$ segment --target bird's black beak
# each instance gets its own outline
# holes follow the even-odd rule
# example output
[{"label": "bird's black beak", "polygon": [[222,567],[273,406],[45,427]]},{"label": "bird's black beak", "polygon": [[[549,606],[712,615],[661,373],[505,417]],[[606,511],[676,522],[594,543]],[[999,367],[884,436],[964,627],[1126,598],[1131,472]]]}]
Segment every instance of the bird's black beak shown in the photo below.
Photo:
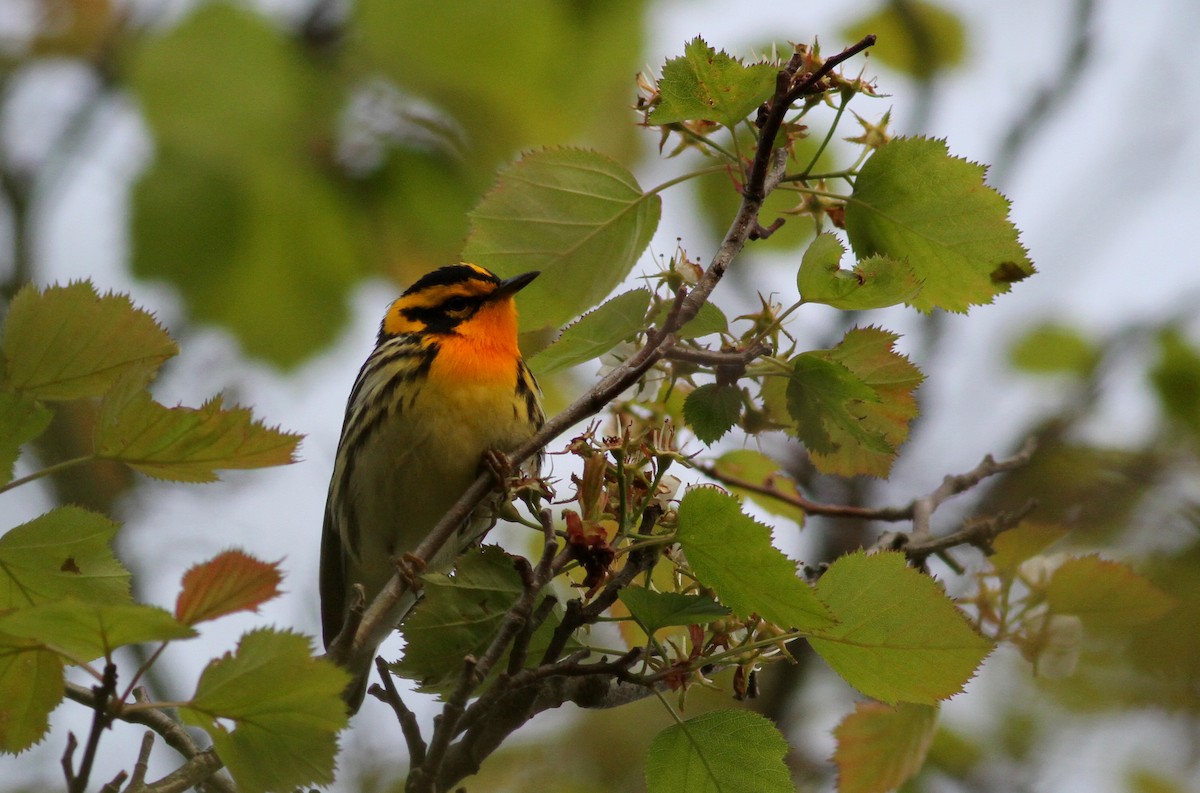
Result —
[{"label": "bird's black beak", "polygon": [[534,280],[540,273],[540,271],[531,271],[502,280],[491,296],[492,299],[498,299],[514,295]]}]

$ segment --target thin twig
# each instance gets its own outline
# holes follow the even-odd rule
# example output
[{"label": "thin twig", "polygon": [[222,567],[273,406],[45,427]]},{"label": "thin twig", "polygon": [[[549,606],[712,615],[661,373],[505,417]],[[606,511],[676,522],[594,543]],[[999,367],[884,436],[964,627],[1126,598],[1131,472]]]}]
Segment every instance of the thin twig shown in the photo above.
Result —
[{"label": "thin twig", "polygon": [[987,517],[969,521],[956,531],[941,536],[916,539],[911,535],[885,535],[876,546],[903,551],[913,565],[921,566],[930,555],[937,555],[953,567],[957,564],[944,553],[949,549],[967,545],[978,548],[986,554],[992,553],[992,543],[999,534],[1015,527],[1037,507],[1037,501],[1031,499],[1014,512],[1003,512]]},{"label": "thin twig", "polygon": [[397,718],[409,752],[411,766],[421,766],[425,761],[427,746],[421,734],[420,727],[415,714],[404,702],[397,689],[386,662],[382,657],[376,657],[376,666],[383,685],[373,684],[368,692],[391,706]]},{"label": "thin twig", "polygon": [[153,747],[155,735],[152,731],[147,731],[143,735],[138,757],[130,777],[127,793],[136,793],[144,786],[150,755]]},{"label": "thin twig", "polygon": [[64,763],[68,771],[68,793],[85,793],[97,751],[101,734],[111,725],[113,718],[108,711],[108,705],[116,691],[117,679],[117,667],[110,661],[105,665],[101,685],[91,688],[94,698],[92,722],[84,752],[77,772],[70,773],[69,758],[64,757]]},{"label": "thin twig", "polygon": [[949,498],[973,488],[988,477],[1020,467],[1028,462],[1036,448],[1036,442],[1030,438],[1015,455],[997,461],[989,454],[974,468],[962,474],[948,475],[934,491],[914,499],[906,505],[874,508],[815,502],[798,493],[792,493],[780,490],[767,483],[753,482],[718,470],[715,466],[705,463],[694,464],[695,469],[712,479],[728,486],[767,496],[800,509],[808,515],[887,522],[914,521],[912,537],[919,540],[929,536],[930,519],[934,511]]},{"label": "thin twig", "polygon": [[664,356],[666,359],[713,367],[734,366],[745,366],[758,357],[768,352],[771,348],[766,343],[759,341],[742,350],[728,351],[716,351],[681,347],[677,346],[667,351]]},{"label": "thin twig", "polygon": [[[530,439],[508,454],[511,465],[518,466],[577,423],[600,412],[612,399],[633,384],[676,345],[675,331],[696,315],[758,224],[758,214],[765,198],[785,173],[786,151],[774,148],[774,141],[786,114],[785,99],[774,100],[774,109],[760,126],[760,140],[752,169],[745,186],[739,211],[700,280],[690,292],[679,289],[674,305],[661,326],[649,332],[645,345],[559,414],[548,420]],[[332,643],[328,654],[334,661],[351,667],[370,656],[403,616],[402,600],[411,583],[397,572],[367,608],[352,641]],[[419,559],[431,559],[495,486],[493,475],[482,472],[411,554]],[[779,84],[788,95],[797,97],[810,90],[837,65],[874,44],[875,36],[869,36],[829,59],[813,75],[791,86],[795,71],[782,70]]]},{"label": "thin twig", "polygon": [[[145,786],[146,790],[156,793],[170,793],[196,786],[218,793],[236,793],[230,780],[218,773],[223,764],[214,751],[201,749],[183,727],[162,709],[149,708],[134,710],[123,710],[115,714],[115,718],[128,723],[141,725],[150,729],[163,738],[165,742],[188,760],[184,765],[163,779]],[[96,696],[93,690],[68,681],[65,688],[66,697],[93,709],[96,703]],[[145,692],[138,688],[134,693],[140,702],[145,700]],[[70,735],[67,742],[69,749],[74,739]]]}]

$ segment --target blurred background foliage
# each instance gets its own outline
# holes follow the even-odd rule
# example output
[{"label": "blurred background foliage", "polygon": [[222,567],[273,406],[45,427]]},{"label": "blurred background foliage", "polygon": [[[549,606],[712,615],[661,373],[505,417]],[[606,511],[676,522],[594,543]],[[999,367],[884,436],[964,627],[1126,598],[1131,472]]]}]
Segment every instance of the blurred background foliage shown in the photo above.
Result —
[{"label": "blurred background foliage", "polygon": [[[633,167],[651,168],[657,151],[634,124],[635,73],[682,49],[647,54],[647,30],[660,13],[688,11],[649,0],[474,2],[463,0],[322,0],[260,3],[84,0],[6,0],[1,22],[0,312],[23,282],[53,280],[45,240],[79,233],[104,216],[59,211],[65,193],[97,159],[114,112],[133,113],[152,140],[153,155],[96,203],[115,202],[123,230],[105,250],[140,281],[170,285],[186,360],[190,330],[213,325],[230,333],[246,357],[285,376],[336,342],[350,320],[350,297],[365,278],[382,277],[400,288],[427,269],[456,259],[467,230],[467,213],[491,183],[495,170],[526,148],[572,144],[593,147]],[[1000,478],[976,506],[981,513],[1038,500],[1036,518],[1072,529],[1052,551],[1094,549],[1127,558],[1179,601],[1168,617],[1134,631],[1090,634],[1078,672],[1065,680],[1036,680],[1020,658],[999,653],[970,693],[951,703],[925,770],[906,790],[1044,790],[1072,742],[1135,724],[1171,737],[1175,760],[1165,765],[1131,763],[1103,789],[1171,793],[1200,783],[1200,379],[1193,302],[1145,321],[1084,329],[1059,316],[1009,334],[1009,380],[1021,393],[1054,394],[1031,401],[1001,454],[1033,435],[1040,448],[1029,466]],[[492,790],[614,791],[640,789],[643,747],[668,719],[652,700],[611,712],[545,716],[486,765],[476,786]],[[906,132],[921,132],[937,110],[937,86],[970,61],[979,24],[964,4],[893,0],[860,3],[841,29],[812,31],[801,21],[777,24],[778,45],[819,32],[830,51],[868,31],[881,36],[868,70],[883,72],[882,91],[905,85]],[[793,741],[792,764],[804,790],[830,785],[828,730],[853,699],[799,646],[796,665],[763,674],[760,698],[746,703],[776,720]],[[995,152],[1009,173],[1097,62],[1088,40],[1102,3],[1073,0],[1042,91],[1028,90]],[[819,477],[798,448],[771,447],[808,494],[822,501],[877,505],[902,498],[880,482]],[[132,482],[125,474],[99,466],[53,481],[59,498],[110,512]],[[874,539],[880,527],[812,518],[806,527],[804,561],[814,564]],[[685,242],[696,252],[721,235],[735,199],[728,178],[706,177],[691,196],[702,238]],[[397,758],[353,751],[362,730],[347,735],[340,789],[393,790]],[[956,362],[941,354],[949,326],[937,315],[908,325],[909,348],[931,381],[955,378]],[[86,411],[60,414],[36,451],[44,461],[66,458],[92,421]],[[797,262],[786,257],[811,236],[812,222],[796,216],[765,246],[787,284]],[[1133,392],[1142,431],[1105,432],[1125,415],[1113,395]],[[688,713],[729,701],[730,680],[716,680],[721,690],[691,692]],[[744,266],[730,280],[748,306],[764,284]],[[840,335],[844,318],[809,325],[809,348]],[[4,764],[45,763],[27,777],[54,779],[50,754],[35,752]],[[950,469],[928,448],[918,462],[933,483]],[[738,48],[718,30],[700,30],[718,47]],[[942,401],[915,428],[939,421],[936,410],[967,409]],[[780,192],[771,210],[804,214]],[[1060,266],[1032,252],[1043,272]]]}]

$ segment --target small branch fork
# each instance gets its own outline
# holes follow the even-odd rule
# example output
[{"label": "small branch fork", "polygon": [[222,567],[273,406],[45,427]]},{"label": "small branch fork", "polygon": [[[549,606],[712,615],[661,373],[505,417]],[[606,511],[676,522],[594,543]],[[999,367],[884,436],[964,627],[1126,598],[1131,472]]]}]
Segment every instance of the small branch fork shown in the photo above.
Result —
[{"label": "small branch fork", "polygon": [[1036,451],[1036,444],[1031,438],[1012,456],[998,460],[988,455],[975,467],[964,473],[947,475],[936,489],[902,506],[875,508],[819,503],[798,494],[778,490],[769,483],[752,482],[720,472],[710,464],[696,464],[696,470],[723,484],[764,495],[799,508],[809,515],[886,522],[912,521],[912,532],[885,532],[872,548],[880,549],[903,550],[914,564],[922,564],[929,555],[937,555],[957,570],[957,564],[943,554],[950,548],[962,545],[972,545],[989,553],[991,541],[1000,533],[1016,526],[1036,506],[1032,501],[1013,513],[1003,513],[988,519],[972,521],[955,532],[940,536],[933,535],[931,523],[933,513],[948,499],[972,489],[989,477],[1024,466]]},{"label": "small branch fork", "polygon": [[[164,711],[152,709],[118,710],[106,715],[108,724],[118,720],[147,727],[183,756],[186,760],[182,766],[156,782],[148,783],[144,781],[149,754],[149,741],[144,737],[134,771],[124,789],[128,793],[180,793],[191,788],[198,788],[205,793],[236,793],[232,783],[218,772],[222,766],[222,762],[213,750],[201,750],[184,728]],[[114,704],[109,696],[102,700],[98,691],[102,686],[89,688],[67,681],[65,693],[67,697],[97,712],[112,711]],[[76,745],[73,736],[69,736],[67,750],[64,756],[64,771]],[[116,790],[125,780],[123,773],[104,787]],[[145,692],[139,689],[134,692],[139,701],[146,701]]]},{"label": "small branch fork", "polygon": [[[600,690],[614,683],[633,680],[629,670],[640,656],[640,648],[611,661],[584,663],[586,650],[560,659],[574,630],[596,618],[616,600],[618,591],[653,564],[659,550],[648,546],[631,553],[627,563],[592,602],[571,601],[537,667],[523,668],[533,633],[549,615],[556,600],[541,595],[548,584],[572,558],[569,549],[559,551],[551,513],[545,509],[540,515],[545,541],[539,563],[533,568],[522,558],[513,559],[522,578],[522,594],[506,614],[496,635],[482,656],[466,658],[456,687],[435,722],[432,737],[426,745],[413,714],[401,698],[382,659],[375,660],[383,685],[374,684],[368,692],[391,705],[397,716],[413,762],[406,785],[406,793],[431,793],[450,789],[461,779],[477,771],[481,763],[505,738],[539,712],[572,701],[585,701],[585,690],[593,707],[601,704]],[[511,661],[474,703],[467,704],[507,652]],[[642,527],[648,529],[658,517],[657,511],[649,510]]]},{"label": "small branch fork", "polygon": [[[746,179],[741,205],[731,226],[699,281],[690,292],[681,288],[663,324],[648,333],[645,345],[559,414],[548,420],[532,438],[508,454],[511,464],[516,467],[579,422],[599,413],[606,405],[676,347],[676,331],[697,314],[749,238],[761,228],[757,217],[765,199],[784,175],[786,152],[773,146],[790,105],[800,97],[820,90],[821,81],[837,66],[876,43],[871,35],[828,59],[813,74],[801,74],[804,58],[795,54],[779,74],[775,96],[768,101],[757,122],[760,132],[755,158]],[[344,665],[360,663],[371,657],[380,643],[393,631],[402,614],[401,601],[412,582],[398,572],[366,608],[355,635],[339,636],[328,649],[329,659]],[[411,554],[418,559],[430,559],[453,536],[457,529],[495,486],[494,476],[485,472],[479,476]]]},{"label": "small branch fork", "polygon": [[[458,684],[435,721],[429,743],[424,742],[412,713],[385,675],[384,685],[372,687],[369,692],[392,705],[414,761],[405,789],[410,793],[444,791],[478,769],[480,764],[507,736],[539,712],[571,701],[586,707],[606,707],[644,697],[654,689],[628,672],[641,655],[639,649],[612,660],[586,663],[584,654],[562,655],[574,630],[593,621],[616,600],[618,591],[654,564],[660,549],[650,544],[631,551],[625,565],[590,603],[572,600],[538,666],[522,668],[533,631],[549,615],[554,599],[542,597],[542,591],[570,559],[567,551],[558,552],[549,511],[541,512],[546,546],[536,567],[517,561],[523,584],[523,594],[508,611],[494,639],[481,656],[466,658]],[[801,74],[804,58],[794,56],[780,73],[776,93],[757,122],[760,132],[756,155],[747,174],[739,211],[701,278],[690,291],[680,288],[662,325],[649,331],[643,346],[563,411],[547,421],[532,438],[508,454],[510,464],[516,467],[576,424],[595,415],[663,358],[722,367],[743,367],[766,348],[707,354],[678,347],[676,331],[697,314],[747,240],[765,235],[757,217],[764,201],[785,174],[786,152],[773,146],[790,105],[802,96],[822,90],[821,82],[835,67],[875,43],[870,36],[828,60],[812,74]],[[371,656],[400,620],[403,594],[416,583],[400,570],[364,610],[356,630],[343,632],[328,648],[328,658],[344,665],[356,665]],[[411,554],[418,559],[431,559],[496,485],[494,475],[482,473]],[[473,703],[467,703],[508,651],[511,663]],[[648,509],[643,521],[656,521],[656,511]]]}]

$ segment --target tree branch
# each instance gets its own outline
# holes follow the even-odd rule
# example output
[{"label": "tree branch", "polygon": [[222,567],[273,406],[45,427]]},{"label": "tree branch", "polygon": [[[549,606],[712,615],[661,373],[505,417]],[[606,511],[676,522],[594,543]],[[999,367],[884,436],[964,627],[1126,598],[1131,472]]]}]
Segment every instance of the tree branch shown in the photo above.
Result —
[{"label": "tree branch", "polygon": [[[123,710],[113,715],[115,719],[147,727],[163,738],[166,743],[188,760],[184,765],[171,774],[156,782],[145,785],[145,789],[154,793],[173,793],[197,786],[214,793],[236,793],[231,781],[217,773],[224,765],[213,750],[202,750],[182,726],[163,710],[153,709]],[[67,697],[90,708],[95,708],[97,700],[93,690],[67,681],[65,691]]]},{"label": "tree branch", "polygon": [[[876,37],[869,36],[826,61],[816,72],[796,81],[799,62],[795,57],[780,73],[776,95],[768,104],[771,110],[760,125],[760,137],[754,162],[743,191],[742,203],[731,225],[700,280],[690,292],[680,289],[673,307],[660,328],[649,332],[645,345],[559,414],[548,420],[539,431],[507,456],[516,467],[570,428],[601,411],[614,398],[631,385],[676,346],[675,331],[698,313],[734,258],[738,255],[753,232],[760,228],[758,214],[764,200],[784,174],[787,152],[773,145],[791,101],[816,88],[821,79],[847,59],[873,45]],[[328,657],[344,665],[361,664],[394,629],[402,615],[401,600],[412,584],[411,578],[397,572],[368,607],[352,640],[332,643]],[[431,559],[495,486],[493,475],[482,472],[411,554],[420,559]]]},{"label": "tree branch", "polygon": [[931,535],[930,520],[934,511],[949,498],[971,489],[988,477],[1023,466],[1028,462],[1036,448],[1036,442],[1030,438],[1015,455],[997,461],[989,454],[974,468],[962,474],[947,475],[935,491],[914,499],[906,505],[874,508],[815,502],[800,494],[781,491],[766,483],[753,482],[719,471],[712,464],[696,463],[692,467],[710,478],[725,485],[767,496],[800,509],[808,515],[887,522],[913,521],[912,539],[924,541]]}]

